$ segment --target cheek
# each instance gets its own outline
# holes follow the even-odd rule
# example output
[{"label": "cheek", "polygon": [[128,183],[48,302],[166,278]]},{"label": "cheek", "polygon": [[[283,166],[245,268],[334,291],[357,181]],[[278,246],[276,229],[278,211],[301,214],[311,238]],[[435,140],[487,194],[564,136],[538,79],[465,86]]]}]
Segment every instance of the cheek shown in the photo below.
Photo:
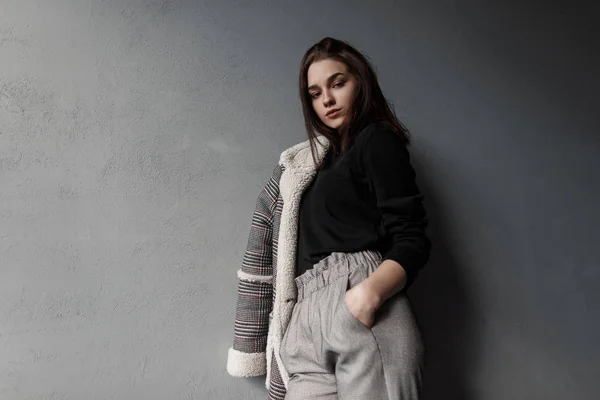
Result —
[{"label": "cheek", "polygon": [[321,118],[323,117],[323,107],[319,105],[319,102],[313,102],[313,109],[317,115]]},{"label": "cheek", "polygon": [[348,103],[352,102],[353,99],[355,94],[355,88],[353,87],[349,87],[348,90],[345,91],[343,95],[344,97],[344,102]]}]

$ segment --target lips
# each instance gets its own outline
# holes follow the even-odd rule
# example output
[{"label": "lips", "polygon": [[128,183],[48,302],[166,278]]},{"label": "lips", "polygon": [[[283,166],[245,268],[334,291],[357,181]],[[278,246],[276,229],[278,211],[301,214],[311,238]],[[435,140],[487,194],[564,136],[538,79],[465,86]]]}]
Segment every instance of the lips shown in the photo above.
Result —
[{"label": "lips", "polygon": [[333,117],[337,115],[338,115],[341,110],[342,109],[333,109],[335,110],[331,110],[325,115],[328,117]]}]

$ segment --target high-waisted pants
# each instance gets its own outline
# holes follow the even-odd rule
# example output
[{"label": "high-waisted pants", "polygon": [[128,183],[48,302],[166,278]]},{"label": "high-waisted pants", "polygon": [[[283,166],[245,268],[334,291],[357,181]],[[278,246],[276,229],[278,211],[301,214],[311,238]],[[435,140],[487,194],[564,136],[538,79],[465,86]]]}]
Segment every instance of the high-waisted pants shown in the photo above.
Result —
[{"label": "high-waisted pants", "polygon": [[344,301],[346,291],[358,284],[374,272],[381,262],[380,252],[368,250],[354,253],[333,253],[318,263],[314,267],[295,279],[298,295],[291,319],[282,341],[280,355],[289,376],[286,400],[314,399],[329,400],[418,400],[421,387],[424,349],[421,333],[410,302],[403,290],[389,299],[376,311],[374,324],[369,328],[351,314]]}]

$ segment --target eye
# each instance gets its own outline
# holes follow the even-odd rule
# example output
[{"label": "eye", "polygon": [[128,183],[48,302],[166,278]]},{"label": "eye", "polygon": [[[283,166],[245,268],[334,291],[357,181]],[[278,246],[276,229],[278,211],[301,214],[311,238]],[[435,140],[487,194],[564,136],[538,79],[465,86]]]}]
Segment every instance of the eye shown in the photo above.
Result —
[{"label": "eye", "polygon": [[314,93],[310,94],[310,96],[312,99],[316,99],[318,97],[319,93],[320,92],[312,92]]},{"label": "eye", "polygon": [[337,87],[341,87],[343,86],[345,82],[341,81],[337,81],[339,82],[334,83],[333,87],[335,88]]}]

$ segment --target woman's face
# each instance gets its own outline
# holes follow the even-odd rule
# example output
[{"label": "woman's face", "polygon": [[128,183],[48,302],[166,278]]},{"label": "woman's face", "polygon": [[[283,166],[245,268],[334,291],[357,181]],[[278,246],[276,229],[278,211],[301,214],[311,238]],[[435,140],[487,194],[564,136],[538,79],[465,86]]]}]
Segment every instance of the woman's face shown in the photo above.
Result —
[{"label": "woman's face", "polygon": [[325,59],[311,64],[307,73],[308,90],[314,110],[324,124],[333,129],[336,129],[342,125],[352,106],[357,88],[357,82],[353,75],[348,72],[345,64],[331,59]]}]

